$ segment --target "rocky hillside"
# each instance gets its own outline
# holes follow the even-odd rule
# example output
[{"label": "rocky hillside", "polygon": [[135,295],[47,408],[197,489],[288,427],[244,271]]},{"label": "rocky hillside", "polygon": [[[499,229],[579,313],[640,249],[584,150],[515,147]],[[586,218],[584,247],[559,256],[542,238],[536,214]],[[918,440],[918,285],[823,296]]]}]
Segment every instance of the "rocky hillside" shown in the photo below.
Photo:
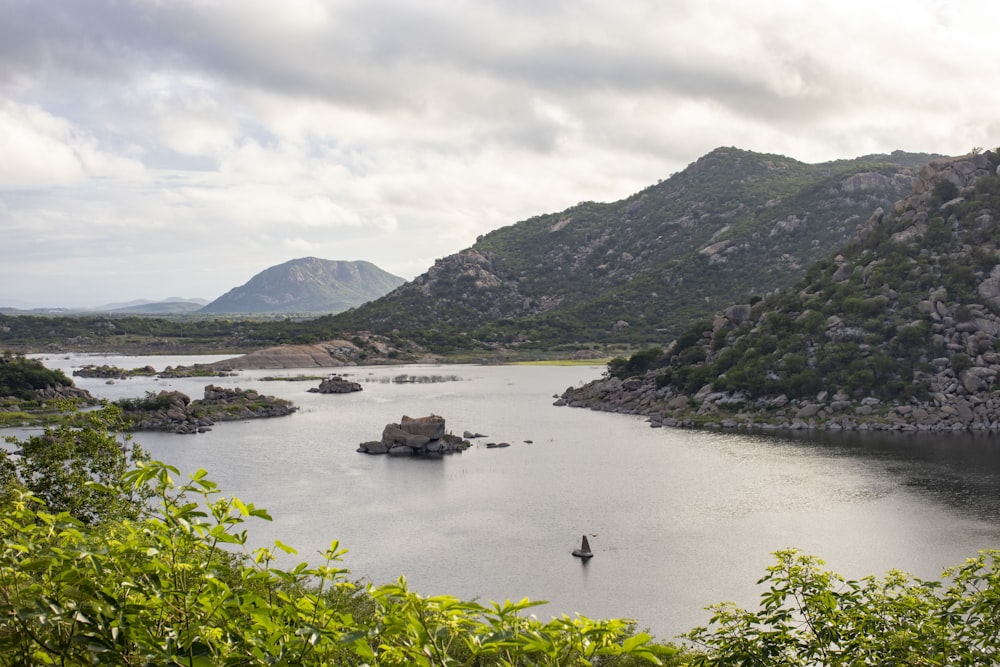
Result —
[{"label": "rocky hillside", "polygon": [[202,308],[199,313],[226,313],[231,314],[254,313],[337,313],[383,296],[405,282],[402,278],[389,274],[373,264],[362,261],[337,261],[309,257],[290,261],[267,269],[256,275],[245,284],[230,291]]},{"label": "rocky hillside", "polygon": [[809,265],[849,240],[854,231],[879,206],[886,208],[910,192],[916,170],[935,156],[897,153],[810,165],[782,156],[721,147],[664,181],[615,203],[584,202],[559,213],[538,216],[482,236],[472,248],[437,261],[426,273],[382,299],[333,318],[332,326],[348,330],[364,329],[386,334],[394,330],[432,347],[538,343],[543,346],[580,341],[643,343],[678,333],[694,318],[709,315],[727,304],[794,284]]},{"label": "rocky hillside", "polygon": [[563,403],[648,415],[655,424],[752,424],[768,427],[854,429],[1000,430],[1000,191],[1000,153],[988,152],[932,162],[920,171],[909,196],[890,207],[877,209],[855,232],[853,242],[811,268],[799,286],[743,305],[730,306],[714,318],[697,323],[663,350],[654,347],[610,365],[607,379],[565,392]]}]

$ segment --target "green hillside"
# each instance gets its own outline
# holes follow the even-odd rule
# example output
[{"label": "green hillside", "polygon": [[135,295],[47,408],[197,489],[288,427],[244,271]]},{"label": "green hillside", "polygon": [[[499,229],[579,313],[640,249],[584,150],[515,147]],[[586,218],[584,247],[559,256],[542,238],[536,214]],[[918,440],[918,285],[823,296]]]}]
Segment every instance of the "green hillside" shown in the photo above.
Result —
[{"label": "green hillside", "polygon": [[678,173],[623,200],[611,203],[584,202],[564,211],[535,217],[484,235],[471,248],[438,261],[427,272],[387,296],[330,319],[331,328],[366,329],[385,334],[396,331],[434,348],[504,345],[546,347],[577,342],[640,344],[677,334],[694,319],[709,314],[734,301],[786,287],[802,276],[807,266],[847,241],[876,207],[886,207],[910,193],[915,171],[935,156],[897,153],[810,165],[786,157],[720,147]]}]

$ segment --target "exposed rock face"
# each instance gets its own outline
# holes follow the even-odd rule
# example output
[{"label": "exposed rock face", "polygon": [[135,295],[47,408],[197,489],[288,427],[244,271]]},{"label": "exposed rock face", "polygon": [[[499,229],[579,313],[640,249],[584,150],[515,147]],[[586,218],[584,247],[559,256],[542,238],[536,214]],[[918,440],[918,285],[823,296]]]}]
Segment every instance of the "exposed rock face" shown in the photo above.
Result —
[{"label": "exposed rock face", "polygon": [[415,348],[400,349],[384,337],[365,333],[348,340],[336,339],[308,345],[290,345],[278,346],[255,351],[242,356],[223,360],[205,365],[211,368],[224,371],[240,369],[321,368],[351,366],[362,364],[389,364],[419,361],[434,361],[422,350]]},{"label": "exposed rock face", "polygon": [[216,362],[211,365],[217,368],[230,369],[267,369],[333,367],[353,365],[353,358],[357,352],[357,348],[352,342],[341,340],[335,340],[312,345],[293,345],[273,347],[255,351],[239,357]]},{"label": "exposed rock face", "polygon": [[327,379],[322,380],[319,386],[308,390],[310,393],[333,394],[349,393],[361,391],[362,387],[359,383],[347,380],[337,374]]},{"label": "exposed rock face", "polygon": [[284,416],[289,415],[298,409],[288,401],[270,396],[263,396],[254,390],[230,389],[207,384],[204,390],[204,399],[193,401],[186,395],[180,392],[161,391],[155,398],[156,409],[142,411],[126,410],[125,414],[133,421],[133,430],[146,430],[165,431],[182,434],[189,434],[207,431],[217,422]]},{"label": "exposed rock face", "polygon": [[980,153],[956,157],[934,160],[920,170],[913,184],[913,195],[928,198],[936,183],[942,179],[950,181],[960,188],[967,188],[976,180],[984,176],[992,174],[994,170],[986,156]]},{"label": "exposed rock face", "polygon": [[388,454],[394,456],[433,455],[435,456],[463,451],[472,445],[469,441],[445,433],[445,418],[435,415],[413,418],[404,415],[398,424],[386,424],[380,441],[362,442],[357,451],[370,454]]}]

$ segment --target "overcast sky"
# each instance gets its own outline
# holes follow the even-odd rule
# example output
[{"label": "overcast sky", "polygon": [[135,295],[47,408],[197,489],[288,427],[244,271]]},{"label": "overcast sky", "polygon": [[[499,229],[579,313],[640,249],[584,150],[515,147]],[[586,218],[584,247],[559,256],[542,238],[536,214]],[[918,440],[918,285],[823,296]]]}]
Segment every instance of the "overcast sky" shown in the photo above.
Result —
[{"label": "overcast sky", "polygon": [[994,0],[753,0],[418,0],[0,0],[0,306],[76,306],[177,296],[213,299],[268,267],[298,257],[368,261],[410,280],[441,258],[472,245],[478,235],[536,214],[560,211],[582,200],[615,201],[676,172],[717,146],[732,146],[817,162],[897,149],[955,155],[1000,144],[1000,4]]}]

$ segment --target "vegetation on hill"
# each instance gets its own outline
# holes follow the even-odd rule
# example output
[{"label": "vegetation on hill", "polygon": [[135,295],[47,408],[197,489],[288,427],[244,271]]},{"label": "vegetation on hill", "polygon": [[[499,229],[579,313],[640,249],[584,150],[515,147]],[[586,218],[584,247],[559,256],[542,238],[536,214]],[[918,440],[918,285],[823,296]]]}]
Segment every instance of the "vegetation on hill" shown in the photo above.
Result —
[{"label": "vegetation on hill", "polygon": [[796,400],[823,404],[828,416],[846,410],[854,415],[855,422],[838,422],[840,428],[867,421],[895,425],[910,422],[945,428],[1000,429],[994,416],[1000,397],[995,383],[1000,369],[1000,201],[999,153],[989,152],[938,164],[922,173],[924,187],[888,212],[880,210],[859,228],[855,241],[810,267],[804,280],[791,290],[781,291],[754,303],[730,307],[713,320],[699,320],[665,349],[649,348],[628,359],[618,358],[609,367],[609,375],[622,379],[634,376],[645,378],[632,390],[633,395],[655,389],[647,404],[652,411],[673,401],[673,414],[689,414],[696,408],[704,419],[718,421],[719,411],[742,421],[772,417],[790,423],[789,403]]},{"label": "vegetation on hill", "polygon": [[438,352],[448,348],[504,346],[551,346],[587,342],[644,344],[682,331],[689,323],[749,294],[762,295],[794,283],[811,263],[845,242],[877,206],[887,207],[910,192],[914,170],[934,156],[898,153],[811,165],[781,156],[719,148],[670,178],[616,203],[583,202],[560,213],[538,216],[488,233],[467,250],[439,260],[424,274],[381,299],[330,318],[330,327],[400,333]]}]

